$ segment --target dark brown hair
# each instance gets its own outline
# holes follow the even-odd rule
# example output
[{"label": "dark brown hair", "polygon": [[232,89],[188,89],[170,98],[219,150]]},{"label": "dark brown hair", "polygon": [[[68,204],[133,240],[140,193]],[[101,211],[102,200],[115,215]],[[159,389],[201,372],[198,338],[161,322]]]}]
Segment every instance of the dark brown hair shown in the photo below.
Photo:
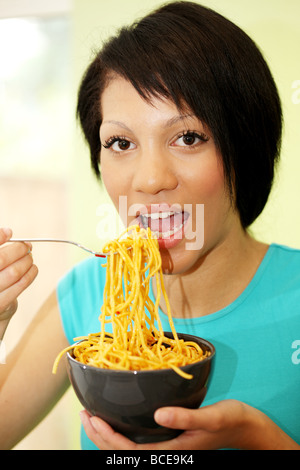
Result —
[{"label": "dark brown hair", "polygon": [[250,37],[237,26],[216,12],[193,2],[181,1],[168,3],[129,27],[122,28],[117,35],[106,42],[86,71],[79,90],[77,112],[85,137],[89,145],[92,165],[96,175],[100,176],[99,165],[101,150],[99,131],[102,119],[100,106],[101,94],[106,85],[107,78],[111,72],[118,74],[131,82],[138,92],[148,101],[154,94],[170,98],[181,109],[187,106],[202,121],[208,126],[221,153],[228,186],[234,197],[243,227],[248,227],[258,216],[264,208],[270,192],[274,176],[274,168],[280,152],[282,127],[282,116],[280,99],[271,73],[259,49]]}]

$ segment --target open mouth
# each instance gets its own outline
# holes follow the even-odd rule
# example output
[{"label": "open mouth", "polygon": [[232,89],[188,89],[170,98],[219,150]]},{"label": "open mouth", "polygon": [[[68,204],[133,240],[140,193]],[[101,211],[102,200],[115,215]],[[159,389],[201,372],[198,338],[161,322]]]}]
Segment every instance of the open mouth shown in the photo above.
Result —
[{"label": "open mouth", "polygon": [[179,211],[165,210],[163,211],[156,211],[144,213],[139,215],[137,220],[140,226],[147,229],[149,227],[154,236],[159,240],[165,240],[177,237],[178,239],[182,239],[184,226],[189,217],[188,213],[184,211]]}]

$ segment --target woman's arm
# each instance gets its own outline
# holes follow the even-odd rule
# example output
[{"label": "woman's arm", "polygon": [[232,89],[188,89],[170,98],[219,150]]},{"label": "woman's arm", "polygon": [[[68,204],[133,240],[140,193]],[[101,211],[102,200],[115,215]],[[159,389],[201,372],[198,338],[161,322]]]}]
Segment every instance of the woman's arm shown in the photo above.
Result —
[{"label": "woman's arm", "polygon": [[11,318],[16,311],[18,303],[17,300],[18,296],[33,282],[36,277],[38,272],[37,267],[33,264],[33,260],[31,254],[31,245],[24,243],[16,243],[5,245],[12,235],[11,229],[0,229],[0,311],[0,339],[1,341]]},{"label": "woman's arm", "polygon": [[90,417],[86,411],[81,413],[82,422],[88,436],[100,449],[106,450],[210,450],[228,448],[246,450],[300,450],[300,446],[294,441],[263,413],[241,402],[233,400],[228,400],[194,410],[179,408],[162,408],[156,412],[155,419],[161,425],[177,429],[184,429],[183,433],[174,439],[156,444],[148,444],[142,445],[136,444],[123,436],[113,431],[108,424],[96,417]]},{"label": "woman's arm", "polygon": [[1,418],[0,437],[0,449],[11,449],[33,429],[47,414],[66,390],[69,384],[65,367],[59,367],[56,375],[52,375],[52,367],[57,354],[68,345],[62,327],[55,293],[53,293],[46,302],[28,328],[22,339],[7,359],[6,364],[0,365],[0,414]]},{"label": "woman's arm", "polygon": [[[52,366],[56,356],[67,344],[61,324],[55,292],[50,297],[31,324],[15,349],[6,360],[4,364],[0,364],[0,414],[1,418],[0,437],[0,449],[9,449],[16,445],[47,413],[66,389],[68,382],[64,368],[62,367],[56,376],[52,375]],[[11,319],[17,309],[17,298],[34,280],[38,271],[33,262],[30,244],[20,243],[6,243],[12,235],[12,231],[8,229],[0,229],[0,340],[2,340]]]}]

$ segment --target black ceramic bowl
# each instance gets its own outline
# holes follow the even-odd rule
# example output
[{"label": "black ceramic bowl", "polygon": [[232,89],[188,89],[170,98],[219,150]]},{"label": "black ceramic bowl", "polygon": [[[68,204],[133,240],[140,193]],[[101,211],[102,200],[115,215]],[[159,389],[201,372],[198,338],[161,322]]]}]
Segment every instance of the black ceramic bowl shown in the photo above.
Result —
[{"label": "black ceramic bowl", "polygon": [[[173,438],[183,431],[171,429],[160,426],[155,422],[153,416],[156,409],[165,406],[179,406],[189,408],[198,408],[205,397],[215,354],[215,349],[213,345],[204,339],[195,336],[184,334],[177,334],[180,339],[197,342],[203,350],[210,350],[210,356],[198,362],[182,367],[185,372],[193,375],[193,379],[186,379],[179,375],[171,369],[136,371],[121,371],[97,368],[92,366],[87,366],[75,360],[72,356],[72,349],[67,355],[67,367],[70,381],[80,402],[90,414],[101,418],[107,422],[116,430],[137,443],[157,442]],[[164,333],[169,337],[173,337],[172,333]]]}]

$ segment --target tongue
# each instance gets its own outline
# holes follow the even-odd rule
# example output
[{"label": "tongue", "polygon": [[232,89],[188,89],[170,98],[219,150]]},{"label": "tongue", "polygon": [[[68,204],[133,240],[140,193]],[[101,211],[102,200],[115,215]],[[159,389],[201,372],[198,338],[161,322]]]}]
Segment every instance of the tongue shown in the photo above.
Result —
[{"label": "tongue", "polygon": [[152,231],[161,233],[171,231],[176,231],[176,228],[178,228],[183,224],[184,220],[184,214],[182,213],[177,213],[169,217],[161,219],[161,218],[152,220],[154,219],[149,218],[148,221],[149,226]]}]

